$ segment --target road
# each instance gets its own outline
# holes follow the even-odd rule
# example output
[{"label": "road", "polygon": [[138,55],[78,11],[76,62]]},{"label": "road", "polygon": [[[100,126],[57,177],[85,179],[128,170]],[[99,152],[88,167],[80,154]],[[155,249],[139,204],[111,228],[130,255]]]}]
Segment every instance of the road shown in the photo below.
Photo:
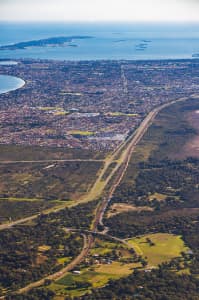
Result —
[{"label": "road", "polygon": [[0,164],[8,164],[25,163],[51,163],[68,162],[102,162],[105,160],[101,159],[60,159],[56,160],[57,159],[53,160],[17,160],[13,161],[15,160],[10,160],[0,161]]},{"label": "road", "polygon": [[114,193],[116,189],[120,183],[128,167],[130,159],[134,150],[136,146],[140,141],[148,129],[159,112],[163,109],[177,102],[184,101],[190,98],[184,97],[177,100],[167,103],[161,105],[150,112],[142,122],[135,132],[127,139],[125,145],[122,145],[117,151],[115,155],[124,148],[117,162],[116,166],[115,166],[106,180],[106,186],[115,175],[114,180],[107,194],[99,205],[96,211],[95,217],[93,221],[92,228],[93,231],[97,231],[98,224],[103,225],[103,217],[109,202]]},{"label": "road", "polygon": [[[114,177],[112,184],[107,194],[99,204],[96,210],[91,229],[90,234],[86,235],[85,233],[83,234],[84,238],[84,245],[82,250],[80,254],[67,266],[60,271],[46,277],[23,288],[18,290],[17,293],[21,293],[26,292],[32,288],[43,285],[46,279],[55,280],[61,278],[69,271],[75,268],[88,254],[92,246],[94,239],[95,233],[100,234],[97,229],[99,224],[103,225],[103,217],[109,202],[114,193],[116,189],[120,183],[127,169],[133,152],[136,146],[140,141],[159,112],[163,109],[177,102],[183,101],[187,100],[193,96],[199,98],[196,94],[189,97],[184,97],[162,105],[152,110],[146,117],[134,133],[114,151],[112,155],[108,157],[100,174],[91,190],[92,195],[93,197],[93,189],[97,189],[101,182],[100,193],[102,193],[110,181]],[[117,162],[107,179],[103,182],[102,178],[109,166],[113,161]],[[3,229],[22,223],[27,222],[24,220],[31,220],[35,218],[35,216],[27,218],[13,222],[10,224],[5,224]],[[86,201],[90,200],[89,195]],[[119,241],[123,241],[122,240],[115,238]],[[117,157],[119,153],[119,158]]]},{"label": "road", "polygon": [[89,249],[89,243],[90,241],[88,237],[84,234],[82,234],[84,239],[84,243],[83,248],[80,254],[70,263],[64,268],[61,270],[55,273],[30,284],[25,287],[18,290],[17,293],[18,294],[24,293],[28,291],[33,288],[41,286],[45,283],[46,280],[56,280],[61,278],[68,272],[75,268],[75,266],[79,264],[84,258],[86,256],[87,256]]},{"label": "road", "polygon": [[[118,172],[117,179],[113,184],[109,192],[109,197],[104,198],[103,202],[101,202],[97,209],[97,212],[92,227],[93,231],[96,230],[98,224],[102,222],[104,212],[108,204],[108,199],[110,199],[121,180],[128,166],[129,161],[132,153],[135,147],[142,137],[159,111],[164,108],[178,101],[184,101],[189,98],[183,98],[164,104],[156,108],[149,113],[134,133],[130,135],[128,139],[121,143],[117,149],[103,161],[104,163],[93,186],[88,193],[81,198],[70,205],[66,204],[43,211],[42,213],[47,214],[52,212],[56,212],[65,208],[74,206],[90,201],[94,200],[101,196],[104,190],[114,175]],[[39,214],[35,214],[35,215],[0,225],[0,231],[26,222],[31,221],[37,218]],[[106,180],[103,180],[103,177],[109,167],[113,162],[116,162],[116,165],[110,173]],[[36,162],[47,162],[52,163],[52,160],[42,160]],[[72,160],[56,160],[59,161],[74,161]],[[123,169],[121,168],[123,164]],[[196,97],[196,95],[193,96]]]},{"label": "road", "polygon": [[[87,230],[81,230],[70,228],[66,229],[65,228],[66,232],[81,232],[82,237],[83,235],[84,243],[83,248],[80,254],[70,263],[65,267],[59,271],[42,279],[35,282],[31,283],[23,288],[17,290],[17,294],[20,294],[25,293],[34,288],[44,285],[46,280],[51,280],[51,281],[60,279],[66,275],[66,273],[72,270],[78,265],[82,262],[82,261],[88,254],[94,240],[93,236],[95,233],[91,231]],[[115,237],[105,234],[99,233],[99,235],[106,236],[114,240],[114,241],[122,243],[128,246],[129,246],[128,242],[119,238]],[[0,299],[4,299],[4,297],[0,297]]]}]

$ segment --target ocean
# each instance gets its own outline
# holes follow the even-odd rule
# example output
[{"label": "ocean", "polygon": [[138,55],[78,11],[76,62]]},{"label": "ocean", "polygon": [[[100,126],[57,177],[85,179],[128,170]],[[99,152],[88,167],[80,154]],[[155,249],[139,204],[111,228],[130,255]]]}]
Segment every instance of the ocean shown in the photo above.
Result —
[{"label": "ocean", "polygon": [[53,37],[82,35],[92,36],[91,39],[74,40],[75,47],[70,46],[66,47],[61,46],[33,47],[21,50],[0,50],[0,59],[18,59],[23,58],[44,59],[67,60],[138,60],[171,59],[191,59],[193,54],[199,54],[199,24],[182,24],[177,23],[173,24],[132,23],[126,24],[122,23],[114,24],[109,23],[105,24],[92,23],[88,24],[46,23],[0,23],[0,45],[6,45],[24,41],[28,41],[48,38]]},{"label": "ocean", "polygon": [[2,94],[10,91],[15,90],[21,87],[25,84],[24,80],[21,79],[17,77],[5,75],[0,75],[0,94]]}]

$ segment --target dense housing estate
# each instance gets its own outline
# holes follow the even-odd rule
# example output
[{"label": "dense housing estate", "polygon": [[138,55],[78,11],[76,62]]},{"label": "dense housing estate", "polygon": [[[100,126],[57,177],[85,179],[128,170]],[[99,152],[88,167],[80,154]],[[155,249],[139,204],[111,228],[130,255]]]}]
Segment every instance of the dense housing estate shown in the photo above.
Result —
[{"label": "dense housing estate", "polygon": [[105,150],[112,150],[138,126],[145,115],[153,108],[165,102],[171,101],[197,92],[199,88],[198,75],[198,60],[184,61],[104,61],[65,62],[41,60],[20,60],[17,65],[0,66],[0,73],[18,76],[25,80],[26,84],[23,88],[9,93],[0,95],[0,112],[1,132],[0,143],[11,144],[9,143],[46,146],[51,146]]}]

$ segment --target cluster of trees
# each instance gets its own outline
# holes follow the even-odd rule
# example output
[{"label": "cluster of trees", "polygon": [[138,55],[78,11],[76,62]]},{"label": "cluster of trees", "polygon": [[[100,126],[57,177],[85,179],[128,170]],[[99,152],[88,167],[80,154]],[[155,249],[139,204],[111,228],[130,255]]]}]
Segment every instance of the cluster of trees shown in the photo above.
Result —
[{"label": "cluster of trees", "polygon": [[[144,213],[140,213],[139,216],[134,213],[127,213],[122,215],[118,215],[106,221],[106,225],[111,226],[111,234],[117,234],[122,237],[127,237],[131,235],[137,235],[152,232],[168,232],[181,235],[186,244],[191,250],[186,253],[182,253],[183,257],[183,264],[177,259],[172,260],[170,263],[166,263],[161,265],[158,270],[154,270],[148,274],[134,272],[134,275],[116,282],[112,282],[101,290],[94,291],[89,295],[80,298],[85,300],[104,299],[120,299],[121,295],[123,299],[155,299],[153,300],[162,299],[168,300],[173,299],[192,299],[197,300],[199,293],[199,222],[198,211],[184,209],[176,210],[164,212],[155,212],[151,215]],[[181,276],[174,271],[179,270],[184,267],[190,269],[190,275],[185,275]]]},{"label": "cluster of trees", "polygon": [[[125,202],[140,206],[145,205],[151,206],[157,209],[161,207],[169,206],[173,208],[176,207],[199,207],[199,191],[198,187],[199,177],[199,159],[190,158],[180,161],[165,160],[158,162],[153,161],[145,162],[141,162],[139,165],[140,171],[133,184],[123,183],[117,191],[116,195],[112,198],[112,203],[119,202]],[[161,203],[157,199],[151,200],[149,196],[156,193],[164,194],[167,198]]]},{"label": "cluster of trees", "polygon": [[[67,234],[59,227],[53,224],[39,224],[39,223],[34,226],[20,226],[10,230],[5,230],[0,232],[0,237],[1,241],[0,248],[0,280],[2,288],[7,288],[11,290],[15,290],[33,281],[35,281],[49,274],[57,271],[62,268],[62,264],[58,262],[57,258],[66,257],[73,258],[80,253],[83,242],[79,235],[71,233]],[[41,252],[39,247],[45,246],[47,249]]]},{"label": "cluster of trees", "polygon": [[[134,163],[137,169],[137,178],[128,171],[127,176],[120,186],[111,202],[126,202],[140,206],[145,205],[153,207],[154,211],[144,211],[140,212],[132,211],[112,216],[104,221],[105,226],[108,226],[110,235],[126,238],[143,234],[159,232],[172,233],[181,235],[186,244],[192,252],[183,254],[184,264],[190,271],[190,275],[180,275],[175,272],[180,266],[180,262],[176,259],[161,265],[158,269],[148,272],[135,270],[133,274],[125,278],[115,281],[110,280],[108,284],[101,289],[91,290],[90,294],[80,297],[73,298],[74,300],[119,299],[129,300],[133,299],[146,300],[199,300],[199,219],[198,215],[199,207],[199,191],[198,187],[199,177],[199,159],[191,158],[175,161],[171,156],[171,148],[177,149],[185,139],[191,137],[195,132],[184,120],[184,113],[198,107],[195,102],[191,104],[183,104],[181,108],[178,104],[162,113],[159,118],[163,120],[163,125],[153,125],[148,132],[147,138],[153,143],[155,133],[157,149],[153,151],[147,161]],[[62,248],[62,256],[76,256],[82,243],[77,235],[67,236],[62,229],[68,227],[88,229],[93,219],[93,212],[97,205],[97,201],[46,215],[39,215],[36,226],[24,226],[0,233],[3,243],[0,247],[0,278],[3,288],[10,288],[15,289],[39,278],[46,274],[54,272],[60,267],[56,262]],[[8,300],[17,299],[21,300],[44,299],[53,299],[54,294],[47,289],[36,289],[25,295],[19,295],[14,298],[7,298]],[[41,265],[37,265],[38,245],[45,245],[51,246],[45,253],[46,258]],[[151,201],[150,196],[156,193],[167,195],[166,199],[161,202],[157,198]],[[112,251],[111,255],[117,260],[118,251]],[[162,129],[165,121],[170,116],[171,122],[167,120],[166,129]],[[71,177],[70,181],[76,183],[76,179]],[[56,175],[62,177],[62,170]],[[79,172],[79,166],[75,165],[76,171]],[[176,126],[176,116],[180,117]],[[153,243],[148,239],[147,241],[152,247]],[[147,262],[143,261],[143,266]],[[167,152],[168,157],[164,156]]]},{"label": "cluster of trees", "polygon": [[[126,278],[121,279],[116,281],[109,281],[109,284],[105,287],[101,289],[92,290],[92,293],[81,297],[74,297],[73,300],[96,300],[107,299],[114,300],[118,299],[131,300],[135,299],[144,300],[198,300],[199,290],[199,280],[191,276],[185,275],[180,276],[168,271],[169,270],[163,268],[159,268],[148,273],[142,272],[134,271],[134,273]],[[70,298],[66,298],[67,300]]]},{"label": "cluster of trees", "polygon": [[[183,239],[188,246],[192,249],[191,253],[183,253],[183,259],[190,271],[191,275],[180,275],[175,272],[179,264],[177,259],[170,262],[162,264],[159,269],[148,272],[135,270],[133,274],[125,278],[115,281],[111,281],[104,287],[100,289],[93,289],[90,294],[80,297],[73,298],[73,300],[77,300],[115,299],[124,299],[129,300],[134,299],[147,300],[168,300],[172,299],[177,300],[197,300],[199,292],[199,281],[198,277],[199,263],[199,219],[198,215],[177,215],[173,212],[169,211],[155,218],[152,216],[141,216],[141,218],[146,218],[145,222],[142,222],[138,228],[138,234],[156,231],[169,232],[182,235]],[[136,216],[127,218],[121,218],[123,224],[133,222]],[[132,230],[128,226],[125,228],[125,235],[120,235],[127,238],[129,230],[132,235]],[[15,298],[21,300],[30,299],[31,293],[29,293],[26,298]],[[116,233],[121,225],[116,223]],[[136,219],[137,225],[140,223],[139,219]],[[66,299],[68,300],[71,298],[67,296]],[[146,222],[150,220],[150,224]],[[46,299],[44,297],[40,299]]]},{"label": "cluster of trees", "polygon": [[105,225],[109,227],[109,232],[111,235],[118,236],[122,238],[126,238],[130,237],[149,233],[164,232],[166,233],[171,232],[177,234],[182,234],[187,226],[191,226],[192,222],[196,221],[198,216],[198,210],[192,209],[177,209],[171,210],[169,209],[165,211],[141,212],[128,212],[120,214],[115,215],[110,218],[106,219]]},{"label": "cluster of trees", "polygon": [[52,207],[56,204],[53,202],[40,200],[30,201],[25,201],[21,200],[15,201],[17,200],[11,200],[4,199],[0,200],[0,223],[2,223],[9,220],[14,220],[26,217],[27,216],[33,215],[38,213],[39,211],[47,209]]},{"label": "cluster of trees", "polygon": [[[72,233],[68,234],[62,229],[65,227],[88,228],[92,219],[92,214],[96,204],[97,203],[93,202],[92,203],[84,204],[72,208],[68,208],[58,212],[47,215],[40,215],[36,221],[35,225],[20,226],[0,232],[0,237],[1,241],[0,248],[0,280],[2,289],[7,288],[11,290],[15,290],[31,282],[39,279],[62,268],[62,264],[58,263],[57,258],[64,257],[68,257],[72,258],[78,255],[83,245],[83,240],[80,238],[79,233],[74,234]],[[39,246],[43,245],[47,246],[47,250],[43,252],[41,260],[39,260]]]},{"label": "cluster of trees", "polygon": [[[185,158],[177,161],[174,153],[180,147],[191,137],[197,132],[190,127],[185,118],[187,112],[198,109],[198,101],[193,101],[182,104],[177,104],[167,108],[159,115],[157,124],[153,124],[142,142],[157,145],[156,149],[151,152],[147,161],[131,161],[131,165],[122,183],[118,188],[110,204],[114,202],[124,202],[140,206],[145,205],[155,208],[152,212],[143,211],[138,213],[130,211],[113,216],[105,220],[105,226],[109,226],[109,234],[123,238],[150,233],[163,232],[168,233],[172,233],[181,235],[186,244],[191,250],[187,253],[182,253],[183,259],[173,259],[171,262],[162,264],[158,269],[150,272],[139,271],[135,270],[133,274],[126,278],[115,281],[110,281],[108,285],[98,290],[92,290],[93,293],[77,298],[83,300],[110,299],[171,300],[179,299],[184,300],[195,300],[199,299],[199,221],[198,213],[199,209],[199,158]],[[188,268],[191,275],[179,275],[176,271],[182,268]],[[151,195],[155,195],[155,193],[164,194],[166,199],[162,200],[158,199],[151,200]],[[176,125],[176,118],[178,121]],[[135,176],[135,169],[137,173]]]},{"label": "cluster of trees", "polygon": [[17,294],[8,296],[4,299],[9,300],[42,300],[49,300],[54,299],[55,294],[54,292],[49,290],[45,288],[42,288],[38,289],[33,289],[28,293],[21,295],[20,295]]},{"label": "cluster of trees", "polygon": [[93,214],[95,209],[98,202],[99,201],[93,201],[86,203],[82,204],[70,208],[66,208],[57,212],[53,212],[47,215],[43,215],[43,214],[38,217],[38,223],[45,224],[53,223],[55,226],[59,226],[73,228],[81,229],[81,228],[85,229],[89,229],[93,218]]},{"label": "cluster of trees", "polygon": [[[186,159],[188,153],[182,153],[183,145],[197,134],[196,130],[191,126],[187,119],[189,111],[199,110],[198,99],[191,99],[191,101],[181,102],[168,107],[159,113],[155,121],[146,133],[139,145],[130,162],[129,167],[121,184],[117,189],[113,199],[114,202],[128,202],[138,205],[150,205],[159,207],[158,203],[148,201],[148,193],[152,194],[156,192],[165,194],[172,197],[175,201],[174,195],[180,197],[184,200],[184,194],[189,201],[192,195],[197,193],[195,186],[199,178],[199,174],[198,170],[199,160],[195,158]],[[186,194],[188,189],[189,195]],[[171,204],[174,205],[174,200]],[[173,188],[173,193],[171,192]]]}]

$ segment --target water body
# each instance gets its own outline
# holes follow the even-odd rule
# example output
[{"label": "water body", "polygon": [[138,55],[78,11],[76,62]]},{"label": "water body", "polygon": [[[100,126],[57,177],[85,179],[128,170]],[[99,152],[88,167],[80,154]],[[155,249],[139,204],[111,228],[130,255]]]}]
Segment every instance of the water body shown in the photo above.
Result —
[{"label": "water body", "polygon": [[42,23],[38,24],[24,23],[0,23],[1,32],[0,33],[0,45],[7,45],[22,42],[53,37],[83,35],[92,36],[92,39],[88,39],[75,41],[75,47],[70,46],[66,47],[60,46],[54,47],[50,46],[44,47],[30,47],[26,49],[8,50],[0,50],[0,59],[16,59],[23,58],[46,59],[72,60],[123,59],[137,60],[156,59],[187,59],[192,58],[192,55],[199,53],[199,24],[148,24],[135,23],[133,24],[81,24],[58,24]]},{"label": "water body", "polygon": [[6,65],[4,66],[11,65],[17,65],[18,63],[19,62],[8,60],[4,60],[6,61],[0,61],[0,65]]},{"label": "water body", "polygon": [[18,89],[25,85],[25,81],[17,77],[5,75],[0,75],[0,94],[1,94]]}]

